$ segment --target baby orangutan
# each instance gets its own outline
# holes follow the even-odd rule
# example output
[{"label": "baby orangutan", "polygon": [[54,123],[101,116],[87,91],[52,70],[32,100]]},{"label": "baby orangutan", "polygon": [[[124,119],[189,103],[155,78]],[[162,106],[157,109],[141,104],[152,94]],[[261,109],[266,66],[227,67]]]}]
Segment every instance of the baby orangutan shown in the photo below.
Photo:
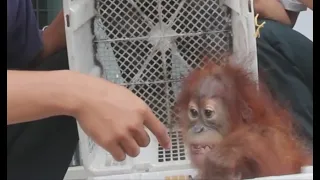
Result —
[{"label": "baby orangutan", "polygon": [[293,120],[289,113],[272,99],[270,94],[262,83],[257,84],[252,78],[250,74],[237,65],[227,64],[223,66],[219,66],[213,63],[209,62],[201,69],[196,69],[187,76],[183,84],[181,92],[178,97],[176,106],[179,124],[182,130],[184,141],[188,149],[192,164],[199,170],[198,179],[223,180],[236,180],[268,176],[275,176],[289,174],[300,173],[301,167],[312,164],[312,157],[295,133],[294,129]]}]

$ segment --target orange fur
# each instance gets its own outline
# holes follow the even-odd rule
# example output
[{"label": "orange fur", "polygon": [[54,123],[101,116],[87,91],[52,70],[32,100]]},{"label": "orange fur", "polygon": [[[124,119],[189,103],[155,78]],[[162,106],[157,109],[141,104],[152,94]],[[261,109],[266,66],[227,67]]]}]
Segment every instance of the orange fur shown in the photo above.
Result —
[{"label": "orange fur", "polygon": [[[177,100],[176,108],[182,110],[187,110],[192,93],[195,92],[199,82],[206,76],[211,75],[213,76],[218,74],[224,77],[223,83],[229,86],[228,90],[220,95],[226,98],[229,106],[230,121],[232,126],[231,131],[222,141],[219,145],[214,148],[207,157],[206,168],[201,170],[201,179],[221,179],[225,180],[232,179],[230,175],[236,176],[237,172],[241,174],[241,178],[253,178],[258,177],[299,173],[301,167],[312,163],[312,156],[311,156],[295,133],[293,118],[289,112],[278,104],[271,96],[267,88],[260,80],[259,85],[251,79],[251,74],[247,72],[240,66],[230,63],[223,66],[220,66],[207,60],[204,68],[195,70],[188,75],[183,84],[181,92]],[[250,118],[247,119],[239,118],[243,112],[243,102],[245,102],[251,111]],[[182,119],[179,123],[185,123]]]}]

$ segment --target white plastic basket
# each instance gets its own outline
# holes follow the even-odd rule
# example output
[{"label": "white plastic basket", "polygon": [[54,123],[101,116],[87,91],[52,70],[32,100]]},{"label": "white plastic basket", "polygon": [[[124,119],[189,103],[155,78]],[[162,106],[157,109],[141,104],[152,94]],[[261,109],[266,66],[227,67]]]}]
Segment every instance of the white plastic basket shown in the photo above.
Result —
[{"label": "white plastic basket", "polygon": [[[87,178],[83,174],[84,169],[80,168],[72,168],[78,170],[72,170],[69,175],[64,179],[67,180],[120,180],[151,180],[149,179],[156,180],[189,180],[188,178],[189,176],[193,177],[196,175],[196,171],[192,169],[179,170],[169,171],[154,172],[142,173],[137,173],[127,174],[98,177]],[[289,175],[281,176],[277,176],[258,178],[252,179],[255,180],[313,180],[313,170],[312,172],[313,167],[311,166],[309,167],[304,167],[301,174]],[[78,175],[83,175],[81,176]]]},{"label": "white plastic basket", "polygon": [[[125,180],[123,179],[130,180],[181,180],[190,180],[189,178],[190,174],[193,178],[196,174],[196,171],[195,171],[191,169],[187,169],[189,170],[168,171],[149,173],[137,173],[126,175],[118,175],[103,177],[90,178],[87,180]],[[299,174],[282,176],[278,176],[266,177],[251,179],[249,180],[313,180],[313,174],[309,173],[307,174]]]},{"label": "white plastic basket", "polygon": [[[180,180],[184,179],[190,175],[193,177],[197,174],[195,170],[191,169],[180,170],[170,171],[152,172],[146,173],[137,173],[121,175],[106,176],[100,177],[94,177],[88,178],[87,174],[82,166],[78,166],[80,167],[70,167],[64,179],[65,180],[115,180],[119,179],[120,180],[124,179],[133,180],[147,180],[151,179],[156,180]],[[308,167],[303,167],[301,172],[300,174],[296,174],[283,176],[275,176],[269,177],[257,178],[254,180],[308,180],[312,180],[313,178],[313,166],[306,166]]]},{"label": "white plastic basket", "polygon": [[[178,176],[176,171],[171,171],[160,172],[150,173],[137,174],[123,175],[118,175],[107,177],[88,178],[90,179],[88,180],[122,180],[124,179],[129,180],[148,180],[152,179],[153,180],[190,180],[188,175],[194,171],[190,170],[192,172],[188,172],[188,170],[183,170],[185,171],[178,171]],[[295,175],[277,176],[270,177],[267,177],[251,179],[249,180],[313,180],[313,174],[299,174]]]},{"label": "white plastic basket", "polygon": [[[128,87],[148,103],[161,121],[167,125],[172,124],[169,115],[173,100],[179,89],[180,79],[194,67],[199,66],[198,61],[205,52],[210,53],[218,57],[231,49],[235,54],[240,52],[242,56],[249,56],[253,59],[252,65],[247,68],[254,72],[257,78],[256,48],[254,19],[252,3],[246,0],[106,0],[63,0],[65,18],[68,53],[70,69],[95,76],[101,76],[111,81]],[[190,167],[188,159],[178,131],[173,131],[171,135],[173,146],[172,150],[165,151],[159,146],[154,136],[150,132],[151,142],[147,148],[143,148],[139,156],[135,158],[128,158],[123,162],[115,162],[109,154],[91,140],[79,126],[80,149],[81,159],[89,177],[128,174],[150,172],[161,172],[171,170],[182,170]],[[139,91],[143,85],[143,93]],[[155,94],[163,91],[165,94]]]}]

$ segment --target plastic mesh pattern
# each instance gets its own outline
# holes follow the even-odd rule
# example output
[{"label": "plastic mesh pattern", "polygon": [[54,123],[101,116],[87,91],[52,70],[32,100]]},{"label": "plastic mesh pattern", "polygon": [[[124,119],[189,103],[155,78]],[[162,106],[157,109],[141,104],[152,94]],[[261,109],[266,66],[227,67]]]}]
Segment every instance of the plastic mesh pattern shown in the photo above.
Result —
[{"label": "plastic mesh pattern", "polygon": [[172,148],[167,150],[166,150],[162,147],[159,144],[158,147],[158,162],[178,161],[185,160],[186,160],[186,152],[182,138],[182,135],[180,131],[176,131],[168,134],[171,136],[172,142]]},{"label": "plastic mesh pattern", "polygon": [[96,58],[101,64],[103,68],[103,76],[110,81],[124,85],[144,100],[149,105],[160,120],[168,126],[171,122],[171,109],[174,103],[174,100],[179,90],[180,81],[191,69],[201,66],[201,60],[203,56],[209,54],[219,58],[231,49],[231,26],[230,14],[227,7],[220,4],[218,0],[98,0],[96,3],[97,16],[94,20],[94,27]]},{"label": "plastic mesh pattern", "polygon": [[[228,7],[220,4],[219,0],[96,0],[96,7],[97,15],[93,20],[93,27],[95,58],[101,66],[104,78],[115,83],[125,86],[146,102],[161,121],[169,127],[173,126],[174,122],[172,114],[172,108],[175,102],[176,96],[180,88],[180,82],[183,77],[194,68],[202,66],[201,61],[205,55],[213,56],[217,59],[221,58],[225,53],[230,51],[232,47],[231,14]],[[172,155],[171,160],[176,160]],[[161,161],[167,161],[165,157]]]}]

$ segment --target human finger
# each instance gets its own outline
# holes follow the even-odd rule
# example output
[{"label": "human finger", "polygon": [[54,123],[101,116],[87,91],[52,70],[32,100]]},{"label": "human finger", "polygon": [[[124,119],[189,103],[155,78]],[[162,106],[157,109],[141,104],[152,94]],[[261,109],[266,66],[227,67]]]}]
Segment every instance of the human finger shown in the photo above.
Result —
[{"label": "human finger", "polygon": [[135,140],[140,147],[146,147],[148,146],[150,142],[150,138],[148,134],[143,127],[139,128],[138,128],[132,131],[132,134]]},{"label": "human finger", "polygon": [[121,146],[125,152],[127,154],[131,157],[136,157],[140,152],[140,148],[137,143],[133,138],[132,136],[129,136],[127,137],[120,142]]},{"label": "human finger", "polygon": [[171,144],[171,142],[166,128],[156,116],[155,116],[150,108],[147,108],[143,115],[144,115],[144,123],[147,128],[155,135],[158,141],[161,146],[167,149],[170,148]]},{"label": "human finger", "polygon": [[115,143],[109,143],[104,146],[103,146],[113,157],[116,161],[121,161],[125,160],[126,156],[125,152],[124,151],[121,147],[119,143],[117,142],[113,142]]}]

